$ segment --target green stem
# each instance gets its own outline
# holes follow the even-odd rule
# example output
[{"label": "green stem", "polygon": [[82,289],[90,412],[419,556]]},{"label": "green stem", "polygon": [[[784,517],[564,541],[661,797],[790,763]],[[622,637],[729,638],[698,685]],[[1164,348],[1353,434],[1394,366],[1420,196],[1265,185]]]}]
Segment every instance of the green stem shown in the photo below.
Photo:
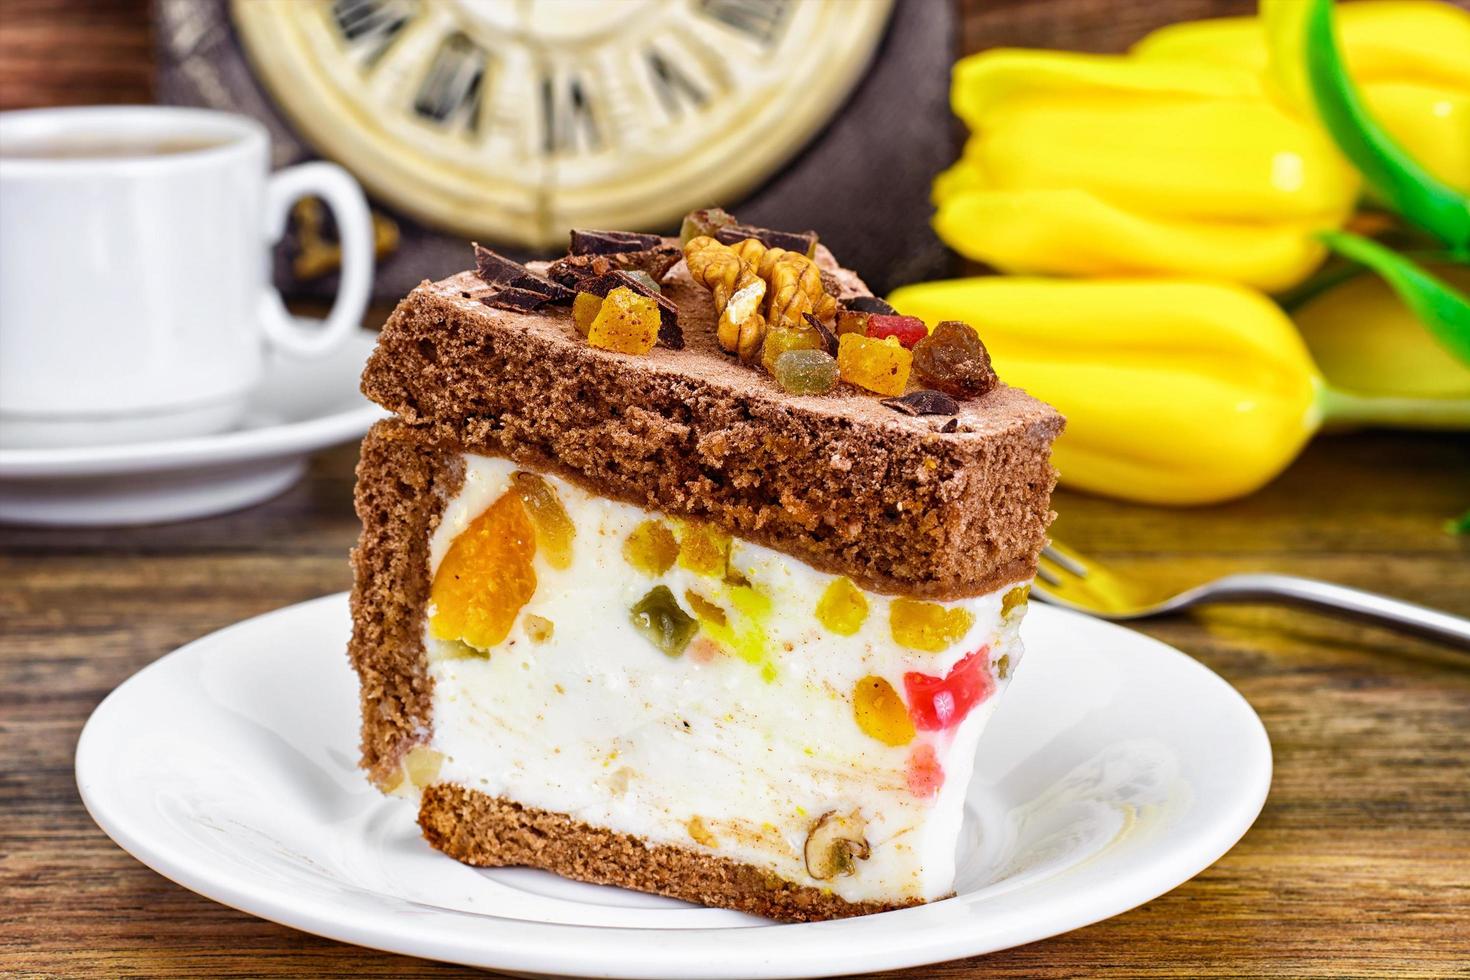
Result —
[{"label": "green stem", "polygon": [[1333,428],[1372,427],[1430,430],[1470,430],[1470,399],[1448,399],[1371,396],[1357,394],[1325,385],[1319,392],[1318,405],[1325,423]]},{"label": "green stem", "polygon": [[1303,51],[1306,73],[1317,111],[1327,132],[1380,198],[1406,219],[1434,235],[1459,256],[1470,255],[1470,198],[1439,180],[1414,159],[1370,115],[1347,73],[1333,26],[1332,0],[1309,0]]}]

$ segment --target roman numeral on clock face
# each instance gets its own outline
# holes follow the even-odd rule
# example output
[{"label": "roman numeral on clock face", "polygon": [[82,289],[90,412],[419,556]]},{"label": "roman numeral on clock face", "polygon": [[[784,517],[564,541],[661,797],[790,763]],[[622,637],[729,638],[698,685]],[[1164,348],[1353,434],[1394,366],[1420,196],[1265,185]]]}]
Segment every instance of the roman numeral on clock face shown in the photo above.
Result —
[{"label": "roman numeral on clock face", "polygon": [[791,7],[791,0],[699,0],[696,10],[742,33],[765,46],[769,46],[778,38]]},{"label": "roman numeral on clock face", "polygon": [[471,132],[477,131],[479,123],[479,104],[487,57],[486,52],[459,31],[443,40],[434,56],[431,65],[415,96],[413,107],[418,116],[448,128],[459,127]]},{"label": "roman numeral on clock face", "polygon": [[671,118],[676,118],[684,113],[686,106],[696,108],[704,106],[709,98],[704,90],[686,71],[656,48],[650,47],[644,53],[644,59],[652,86],[659,100]]},{"label": "roman numeral on clock face", "polygon": [[361,64],[370,65],[377,60],[399,34],[419,13],[418,0],[334,0],[331,11],[334,22]]},{"label": "roman numeral on clock face", "polygon": [[567,76],[545,75],[541,84],[541,103],[543,127],[542,147],[544,154],[549,156],[582,150],[597,150],[603,146],[603,136],[593,106],[589,88],[580,75],[572,74]]}]

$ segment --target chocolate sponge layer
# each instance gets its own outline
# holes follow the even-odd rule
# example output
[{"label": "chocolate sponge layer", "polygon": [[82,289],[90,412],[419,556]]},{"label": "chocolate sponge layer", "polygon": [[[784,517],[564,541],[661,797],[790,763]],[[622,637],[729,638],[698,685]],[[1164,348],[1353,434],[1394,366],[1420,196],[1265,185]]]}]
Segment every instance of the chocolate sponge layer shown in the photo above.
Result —
[{"label": "chocolate sponge layer", "polygon": [[[603,495],[677,515],[711,521],[729,532],[787,553],[874,591],[947,599],[978,594],[1031,576],[1050,519],[1049,496],[1056,479],[1047,456],[1063,421],[1053,409],[1007,386],[963,404],[953,432],[941,432],[948,418],[903,416],[881,405],[878,398],[846,387],[830,396],[796,397],[784,394],[764,372],[738,364],[716,347],[713,302],[680,263],[669,275],[664,292],[678,304],[687,347],[677,351],[659,347],[643,357],[592,349],[576,332],[567,309],[522,314],[489,308],[479,301],[490,290],[471,272],[419,286],[392,312],[363,378],[363,392],[448,452],[454,449],[501,456],[558,473]],[[845,295],[867,292],[854,274],[836,270]]]}]

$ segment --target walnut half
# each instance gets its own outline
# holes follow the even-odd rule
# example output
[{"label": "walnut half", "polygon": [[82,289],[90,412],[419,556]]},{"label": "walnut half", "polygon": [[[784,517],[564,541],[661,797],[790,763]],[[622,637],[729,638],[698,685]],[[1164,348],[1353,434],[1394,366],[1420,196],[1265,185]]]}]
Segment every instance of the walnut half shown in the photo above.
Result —
[{"label": "walnut half", "polygon": [[805,862],[809,875],[818,880],[828,880],[838,876],[850,876],[856,872],[855,861],[869,859],[870,847],[864,836],[865,823],[856,811],[842,816],[834,810],[819,816],[810,829],[804,847]]}]

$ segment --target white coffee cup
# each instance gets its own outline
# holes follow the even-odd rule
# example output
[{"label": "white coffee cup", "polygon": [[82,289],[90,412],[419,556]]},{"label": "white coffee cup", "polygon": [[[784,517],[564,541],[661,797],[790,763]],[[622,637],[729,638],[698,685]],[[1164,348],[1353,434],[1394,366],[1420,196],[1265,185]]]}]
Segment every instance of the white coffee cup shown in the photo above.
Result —
[{"label": "white coffee cup", "polygon": [[[261,379],[268,347],[303,357],[327,353],[358,327],[370,296],[374,252],[370,213],[359,185],[333,163],[309,163],[270,173],[268,136],[263,126],[247,117],[199,109],[141,106],[28,110],[0,113],[0,448],[63,447],[173,438],[224,431],[241,421],[249,394]],[[342,246],[340,288],[326,320],[305,324],[291,317],[269,279],[271,246],[283,235],[291,204],[304,195],[321,196],[334,212]]]}]

